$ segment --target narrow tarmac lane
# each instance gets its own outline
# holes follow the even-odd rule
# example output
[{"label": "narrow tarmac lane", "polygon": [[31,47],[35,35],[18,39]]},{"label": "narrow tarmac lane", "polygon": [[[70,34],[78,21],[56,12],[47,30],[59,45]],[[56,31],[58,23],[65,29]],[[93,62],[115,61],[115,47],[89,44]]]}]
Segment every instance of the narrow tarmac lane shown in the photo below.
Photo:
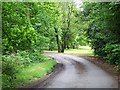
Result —
[{"label": "narrow tarmac lane", "polygon": [[53,78],[46,83],[48,84],[45,84],[43,88],[118,88],[118,84],[117,81],[113,80],[115,79],[103,70],[97,66],[93,64],[87,60],[84,59],[73,55],[64,54],[60,54],[47,52],[45,53],[44,54],[46,55],[56,59],[57,63],[62,63],[64,65],[64,69],[58,74]]}]

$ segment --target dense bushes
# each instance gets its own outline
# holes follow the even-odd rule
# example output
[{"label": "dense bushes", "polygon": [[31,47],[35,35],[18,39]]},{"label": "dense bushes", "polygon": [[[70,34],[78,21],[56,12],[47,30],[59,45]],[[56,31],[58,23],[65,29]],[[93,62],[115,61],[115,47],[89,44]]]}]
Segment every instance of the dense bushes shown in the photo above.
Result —
[{"label": "dense bushes", "polygon": [[7,55],[3,55],[2,58],[2,68],[3,66],[2,71],[3,76],[2,74],[3,83],[2,83],[4,87],[12,87],[13,81],[16,77],[16,75],[19,71],[22,67],[23,68],[27,67],[32,63],[38,63],[42,62],[46,60],[45,57],[46,56],[41,55],[38,51],[30,53],[31,52],[25,51],[19,51],[15,54]]},{"label": "dense bushes", "polygon": [[[42,48],[45,47],[49,47],[48,43],[50,42],[51,37],[55,36],[53,27],[55,26],[50,24],[54,21],[52,21],[56,17],[52,16],[52,18],[50,15],[56,15],[54,14],[53,13],[54,9],[50,9],[52,6],[52,4],[42,3],[33,3],[19,2],[21,3],[13,2],[3,2],[2,5],[2,46],[3,50],[2,51],[3,54],[7,54],[8,51],[10,53],[17,52],[17,50],[22,50],[20,51],[28,50],[32,50],[36,49],[40,51],[42,51]],[[48,12],[45,11],[49,10],[48,11]]]},{"label": "dense bushes", "polygon": [[[13,82],[16,77],[16,74],[20,72],[18,71],[23,68],[23,69],[30,66],[29,65],[36,63],[41,63],[45,61],[46,59],[42,54],[43,48],[45,47],[49,47],[49,44],[47,43],[51,42],[51,37],[53,37],[55,36],[54,29],[54,25],[53,21],[55,20],[55,10],[52,8],[56,8],[57,9],[54,5],[54,3],[46,3],[42,2],[40,3],[22,2],[3,2],[2,5],[2,55],[3,53],[2,60],[2,65],[3,63],[2,70],[2,76],[3,86],[6,87],[12,87]],[[56,41],[54,40],[53,40],[54,42]]]},{"label": "dense bushes", "polygon": [[83,13],[85,20],[85,21],[88,25],[88,28],[86,29],[88,38],[92,39],[91,40],[90,43],[91,41],[92,46],[95,51],[95,55],[103,56],[101,57],[105,58],[105,60],[111,64],[115,64],[117,68],[117,70],[120,70],[120,30],[119,32],[120,24],[120,3],[114,2],[106,2],[106,3],[101,2],[99,3],[85,3],[83,7],[84,7]]},{"label": "dense bushes", "polygon": [[104,57],[105,56],[104,58],[108,61],[106,62],[109,62],[110,64],[114,64],[117,65],[116,68],[119,72],[120,68],[120,44],[106,44],[105,48],[103,48],[103,50],[105,53]]}]

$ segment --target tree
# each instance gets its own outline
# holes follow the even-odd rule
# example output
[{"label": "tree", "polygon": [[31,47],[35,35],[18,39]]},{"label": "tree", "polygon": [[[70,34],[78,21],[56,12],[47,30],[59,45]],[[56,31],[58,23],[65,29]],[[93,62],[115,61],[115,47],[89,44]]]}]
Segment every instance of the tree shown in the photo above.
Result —
[{"label": "tree", "polygon": [[70,2],[72,3],[60,3],[60,9],[61,13],[60,11],[61,15],[61,43],[60,41],[61,47],[61,52],[65,53],[64,52],[64,49],[69,48],[70,43],[73,39],[75,32],[75,28],[72,27],[72,24],[76,21],[74,19],[75,15],[74,17],[74,12],[75,8],[74,3]]},{"label": "tree", "polygon": [[[8,2],[10,3],[5,2],[4,4],[3,2],[3,6],[2,11],[3,9],[2,17],[3,21],[2,19],[2,30],[3,46],[3,53],[5,53],[7,51],[12,52],[16,52],[18,50],[26,50],[31,49],[33,41],[34,40],[36,36],[34,36],[38,33],[35,31],[34,31],[29,21],[26,16],[26,12],[25,3],[18,3],[20,4],[13,2]],[[19,6],[18,7],[18,8],[15,7]]]},{"label": "tree", "polygon": [[86,28],[88,37],[89,38],[91,39],[91,43],[93,48],[95,51],[94,50],[95,55],[98,55],[103,57],[110,63],[118,65],[119,68],[119,64],[120,62],[117,60],[120,60],[120,58],[118,57],[120,57],[118,53],[120,52],[120,39],[118,38],[120,38],[119,34],[120,36],[119,28],[120,24],[119,20],[120,20],[119,14],[120,16],[120,7],[119,3],[115,2],[108,2],[104,3],[103,2],[99,3],[84,3],[83,9],[84,8],[83,14],[84,20],[88,25],[88,28]]}]

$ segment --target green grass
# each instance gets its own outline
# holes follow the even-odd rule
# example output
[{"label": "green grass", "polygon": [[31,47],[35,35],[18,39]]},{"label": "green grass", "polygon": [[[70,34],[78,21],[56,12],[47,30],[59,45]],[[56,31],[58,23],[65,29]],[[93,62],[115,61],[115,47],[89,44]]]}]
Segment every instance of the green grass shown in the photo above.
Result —
[{"label": "green grass", "polygon": [[47,60],[41,63],[34,63],[30,65],[25,68],[20,69],[19,71],[20,72],[16,74],[16,79],[14,81],[14,86],[17,87],[15,86],[19,87],[21,85],[23,85],[29,83],[38,79],[44,76],[50,72],[52,71],[53,67],[56,63],[55,60],[51,59],[47,59]]},{"label": "green grass", "polygon": [[[79,56],[93,56],[94,54],[92,49],[90,48],[92,47],[86,46],[80,46],[79,49],[65,49],[65,52],[63,53],[69,54],[73,54]],[[57,52],[57,50],[53,51],[45,51],[48,52]]]},{"label": "green grass", "polygon": [[65,53],[70,54],[72,54],[80,56],[93,56],[94,54],[93,53],[93,49],[92,51],[91,47],[87,46],[80,46],[79,49],[67,49],[66,48]]}]

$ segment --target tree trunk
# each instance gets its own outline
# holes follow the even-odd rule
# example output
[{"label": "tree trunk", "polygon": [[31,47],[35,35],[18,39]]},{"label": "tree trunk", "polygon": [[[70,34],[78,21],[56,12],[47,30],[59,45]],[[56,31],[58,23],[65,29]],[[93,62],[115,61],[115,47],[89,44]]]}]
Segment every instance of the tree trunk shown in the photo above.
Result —
[{"label": "tree trunk", "polygon": [[60,53],[61,52],[60,47],[60,43],[59,39],[58,32],[57,28],[54,27],[56,35],[57,44],[58,48],[58,53]]},{"label": "tree trunk", "polygon": [[67,45],[67,49],[69,49],[70,48],[68,44]]},{"label": "tree trunk", "polygon": [[73,49],[75,49],[75,44],[71,45],[73,46]]},{"label": "tree trunk", "polygon": [[62,42],[61,49],[61,53],[65,53],[64,52],[65,47],[63,43]]}]

